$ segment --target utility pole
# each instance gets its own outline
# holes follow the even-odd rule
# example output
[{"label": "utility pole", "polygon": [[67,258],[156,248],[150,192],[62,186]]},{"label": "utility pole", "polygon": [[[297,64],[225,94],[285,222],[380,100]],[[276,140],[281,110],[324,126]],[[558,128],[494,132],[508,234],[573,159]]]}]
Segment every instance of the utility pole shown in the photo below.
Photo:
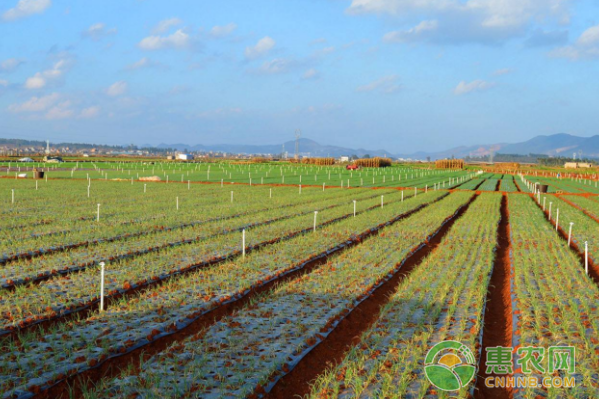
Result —
[{"label": "utility pole", "polygon": [[295,135],[295,159],[296,161],[299,160],[299,139],[301,136],[301,130],[297,129],[296,128]]}]

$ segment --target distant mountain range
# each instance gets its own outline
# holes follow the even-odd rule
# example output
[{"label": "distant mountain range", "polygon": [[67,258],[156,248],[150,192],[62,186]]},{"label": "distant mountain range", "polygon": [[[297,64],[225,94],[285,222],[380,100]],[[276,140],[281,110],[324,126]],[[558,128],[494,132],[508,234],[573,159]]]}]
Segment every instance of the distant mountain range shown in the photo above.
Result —
[{"label": "distant mountain range", "polygon": [[[181,151],[206,151],[223,152],[237,154],[281,154],[284,150],[292,157],[295,151],[295,141],[288,141],[283,144],[273,145],[254,145],[232,144],[206,145],[196,145],[192,146],[184,144],[161,144],[156,147],[160,148],[172,148]],[[395,157],[389,151],[379,150],[351,149],[337,146],[325,145],[320,144],[315,141],[310,139],[303,138],[299,140],[299,154],[314,157],[335,157],[356,155],[360,157],[367,154],[373,156],[386,156]]]},{"label": "distant mountain range", "polygon": [[[445,151],[433,152],[419,152],[408,154],[395,154],[381,149],[377,150],[355,149],[320,144],[313,140],[304,138],[299,140],[299,149],[300,155],[316,157],[335,157],[356,155],[361,157],[367,154],[371,156],[386,156],[394,158],[415,159],[425,160],[428,156],[433,160],[455,157],[460,158],[468,156],[486,156],[492,153],[528,155],[529,154],[542,154],[552,156],[562,156],[571,157],[574,152],[585,157],[594,158],[599,158],[599,135],[586,138],[562,133],[547,136],[541,135],[524,142],[511,144],[505,143],[456,147]],[[172,148],[181,151],[210,151],[240,154],[281,154],[283,148],[292,156],[295,150],[295,141],[289,141],[279,145],[253,145],[231,144],[209,145],[161,144],[157,148]]]}]

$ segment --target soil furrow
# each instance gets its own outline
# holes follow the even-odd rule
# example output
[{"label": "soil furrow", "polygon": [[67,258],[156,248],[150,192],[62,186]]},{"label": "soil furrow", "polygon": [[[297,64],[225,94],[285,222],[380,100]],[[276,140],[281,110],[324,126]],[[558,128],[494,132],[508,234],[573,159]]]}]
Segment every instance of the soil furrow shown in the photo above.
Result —
[{"label": "soil furrow", "polygon": [[[117,301],[124,297],[129,297],[135,295],[143,290],[147,289],[167,281],[171,278],[189,273],[202,268],[211,267],[236,258],[242,254],[242,250],[240,249],[207,261],[203,261],[196,264],[188,265],[177,271],[169,274],[163,278],[155,278],[147,279],[142,283],[131,284],[132,287],[114,294],[109,294],[105,295],[105,307],[107,308],[115,301]],[[16,327],[12,330],[8,329],[0,332],[0,337],[9,334],[15,334],[24,332],[31,328],[38,327],[47,327],[73,319],[91,316],[99,307],[100,298],[98,298],[74,309],[70,309],[60,314],[49,317],[36,319],[32,319],[27,323]],[[246,247],[245,252],[247,254],[270,245],[285,241],[302,234],[312,231],[312,227],[293,232],[284,236],[261,242],[251,246]],[[320,227],[327,226],[350,217],[354,213],[350,213],[317,225]],[[376,205],[356,213],[356,215],[376,209],[380,205]]]},{"label": "soil furrow", "polygon": [[[576,242],[572,241],[570,247],[570,248],[578,258],[581,266],[584,270],[585,266],[585,257],[583,245],[581,248]],[[589,257],[588,263],[588,267],[589,275],[597,286],[599,287],[599,268]],[[566,242],[568,241],[568,233],[561,227],[563,226],[558,226],[558,232],[560,237]],[[548,219],[548,221],[551,225],[555,227],[556,223],[553,219]],[[535,201],[533,196],[534,203],[542,210],[542,205]],[[548,211],[542,211],[547,216],[549,216]]]},{"label": "soil furrow", "polygon": [[302,397],[310,392],[311,385],[315,379],[329,368],[334,367],[340,363],[349,349],[360,342],[361,335],[370,328],[377,319],[383,306],[388,303],[390,297],[396,290],[401,282],[429,255],[436,249],[451,227],[467,210],[478,195],[473,195],[469,202],[460,208],[454,216],[441,226],[437,233],[426,242],[421,245],[419,249],[402,261],[400,269],[388,280],[378,288],[347,315],[327,337],[303,358],[296,367],[278,381],[271,391],[263,397],[271,399],[286,399],[296,397]]},{"label": "soil furrow", "polygon": [[512,314],[510,280],[511,269],[510,252],[511,244],[509,234],[509,214],[507,206],[507,196],[504,193],[501,204],[501,218],[498,227],[498,238],[493,268],[488,290],[484,316],[482,342],[480,354],[479,367],[475,388],[475,399],[507,399],[513,397],[510,388],[487,388],[485,384],[485,378],[492,375],[487,373],[482,360],[486,358],[486,348],[499,346],[506,347],[512,347]]},{"label": "soil furrow", "polygon": [[128,367],[138,370],[142,359],[147,359],[165,349],[173,343],[194,335],[225,317],[242,308],[260,295],[272,289],[276,286],[298,278],[305,274],[309,273],[321,265],[326,263],[330,256],[337,254],[361,243],[364,239],[378,233],[380,229],[406,218],[445,198],[449,193],[437,199],[397,216],[390,220],[364,232],[355,238],[348,238],[347,245],[343,246],[338,246],[331,250],[325,251],[317,255],[313,259],[300,263],[297,268],[252,290],[242,297],[234,301],[226,303],[200,316],[188,326],[170,335],[159,338],[144,346],[116,357],[111,358],[95,367],[77,375],[70,376],[49,389],[42,392],[38,397],[46,399],[62,398],[77,397],[82,394],[82,389],[93,384],[102,378],[112,378],[118,376],[122,370]]}]

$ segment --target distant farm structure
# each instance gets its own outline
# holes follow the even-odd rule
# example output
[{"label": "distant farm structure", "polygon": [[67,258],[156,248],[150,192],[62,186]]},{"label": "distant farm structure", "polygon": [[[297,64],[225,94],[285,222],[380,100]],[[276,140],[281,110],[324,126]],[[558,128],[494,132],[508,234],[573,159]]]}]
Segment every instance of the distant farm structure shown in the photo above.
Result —
[{"label": "distant farm structure", "polygon": [[303,158],[301,162],[305,164],[322,165],[327,165],[325,166],[333,165],[335,162],[335,158],[327,157],[323,158]]},{"label": "distant farm structure", "polygon": [[388,158],[376,157],[372,158],[367,158],[357,159],[354,163],[359,166],[364,167],[387,167],[392,165],[392,160]]},{"label": "distant farm structure", "polygon": [[444,160],[439,160],[435,161],[435,165],[436,169],[463,169],[465,164],[464,160],[462,159],[446,159]]}]

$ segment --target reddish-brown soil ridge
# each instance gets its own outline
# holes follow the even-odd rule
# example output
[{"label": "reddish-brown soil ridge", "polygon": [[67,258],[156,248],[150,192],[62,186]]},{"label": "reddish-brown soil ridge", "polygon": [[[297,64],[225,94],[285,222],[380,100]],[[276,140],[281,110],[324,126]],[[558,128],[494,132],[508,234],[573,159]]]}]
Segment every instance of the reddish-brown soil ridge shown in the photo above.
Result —
[{"label": "reddish-brown soil ridge", "polygon": [[[147,279],[124,291],[105,296],[105,305],[107,309],[110,305],[124,297],[133,296],[144,290],[165,282],[171,278],[192,272],[198,269],[216,266],[224,262],[232,260],[241,255],[242,250],[238,250],[217,258],[195,264],[178,271],[160,279]],[[0,336],[4,334],[9,334],[16,335],[32,328],[42,327],[44,328],[74,319],[91,316],[93,312],[99,309],[99,297],[64,314],[46,317],[34,318],[27,324],[18,327],[7,333],[0,333]],[[312,230],[311,227],[305,229],[287,234],[287,235],[258,243],[250,247],[246,247],[246,254],[277,243],[288,240]],[[347,214],[320,224],[319,226],[326,226],[350,217],[354,214]],[[438,201],[445,197],[449,193],[432,202],[422,205],[406,214],[410,214],[417,211],[430,204]],[[380,205],[375,205],[355,213],[356,215],[376,209]],[[396,200],[393,203],[400,201]]]},{"label": "reddish-brown soil ridge", "polygon": [[499,346],[512,347],[512,314],[510,280],[511,272],[510,250],[511,246],[509,235],[509,214],[507,206],[507,196],[504,193],[501,204],[501,218],[498,228],[498,236],[495,259],[487,296],[483,327],[480,368],[478,372],[475,388],[475,399],[507,399],[512,397],[511,389],[505,388],[487,388],[484,382],[486,377],[490,376],[486,371],[483,360],[486,355],[486,348]]},{"label": "reddish-brown soil ridge", "polygon": [[[578,246],[575,242],[571,242],[570,248],[579,259],[582,268],[584,269],[585,264],[584,246]],[[599,286],[599,267],[593,263],[593,262],[589,257],[588,264],[589,268],[588,269],[589,275],[597,286]],[[558,231],[559,235],[564,241],[568,242],[568,233],[561,227],[563,226],[558,226]],[[555,226],[555,220],[548,220],[551,225]],[[542,206],[535,201],[535,203],[542,211]],[[542,212],[548,217],[548,211]]]},{"label": "reddish-brown soil ridge", "polygon": [[140,361],[148,358],[162,351],[175,342],[181,341],[190,336],[194,335],[225,317],[240,309],[260,294],[268,291],[278,285],[288,282],[312,271],[326,262],[331,256],[361,243],[365,238],[377,234],[379,230],[385,226],[398,222],[420,211],[430,205],[446,197],[445,195],[429,203],[422,205],[395,218],[388,223],[383,223],[377,228],[366,232],[345,246],[329,253],[324,252],[310,261],[304,263],[302,267],[269,282],[255,289],[236,301],[224,304],[202,316],[188,326],[170,335],[159,338],[144,346],[120,356],[111,358],[94,368],[79,374],[71,376],[43,392],[37,397],[47,399],[65,399],[71,397],[80,397],[84,388],[91,386],[102,378],[112,378],[118,376],[121,371],[130,367],[134,370],[139,371]]},{"label": "reddish-brown soil ridge", "polygon": [[264,398],[275,399],[286,399],[305,396],[309,393],[314,380],[328,368],[334,367],[340,363],[349,349],[360,342],[361,335],[371,327],[377,319],[382,308],[387,303],[402,281],[429,255],[436,249],[453,224],[464,214],[478,195],[473,195],[469,202],[465,205],[427,242],[405,260],[402,266],[394,276],[375,290],[371,296],[367,298],[351,311],[326,338],[304,357],[294,369],[280,379],[270,392],[266,394]]}]

